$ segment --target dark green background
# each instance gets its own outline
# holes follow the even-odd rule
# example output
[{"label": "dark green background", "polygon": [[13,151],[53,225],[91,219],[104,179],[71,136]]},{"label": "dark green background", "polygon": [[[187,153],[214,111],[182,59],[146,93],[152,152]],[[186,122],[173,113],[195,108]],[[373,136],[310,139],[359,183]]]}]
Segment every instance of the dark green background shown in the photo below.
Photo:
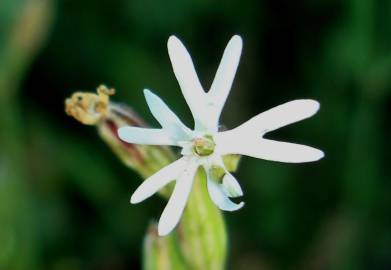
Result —
[{"label": "dark green background", "polygon": [[[264,0],[218,1],[196,0],[187,1],[75,0],[1,0],[0,8],[0,270],[66,269],[136,269],[140,267],[141,242],[149,221],[158,218],[164,206],[164,201],[156,197],[136,206],[128,204],[129,198],[142,179],[124,166],[99,138],[94,128],[81,125],[64,113],[64,99],[76,90],[94,90],[101,82],[118,89],[114,100],[126,103],[133,107],[148,121],[156,125],[147,109],[141,90],[146,87],[155,91],[191,126],[192,120],[170,66],[166,45],[169,36],[174,33],[182,40],[192,54],[200,79],[205,88],[209,87],[226,44],[232,35],[240,34],[244,41],[244,48],[236,79],[222,117],[222,123],[230,128],[267,109],[293,99],[312,98],[320,101],[321,109],[315,117],[272,133],[267,137],[310,145],[322,149],[326,155],[322,161],[305,164],[285,164],[244,158],[236,175],[244,189],[246,205],[241,211],[225,214],[230,238],[229,269],[296,269],[305,270],[352,269],[391,270],[391,188],[389,168],[390,152],[391,29],[391,0],[328,0],[314,1]],[[25,7],[46,9],[45,15],[24,16]],[[43,27],[28,27],[43,19]],[[16,43],[8,43],[14,35],[21,37]]]}]

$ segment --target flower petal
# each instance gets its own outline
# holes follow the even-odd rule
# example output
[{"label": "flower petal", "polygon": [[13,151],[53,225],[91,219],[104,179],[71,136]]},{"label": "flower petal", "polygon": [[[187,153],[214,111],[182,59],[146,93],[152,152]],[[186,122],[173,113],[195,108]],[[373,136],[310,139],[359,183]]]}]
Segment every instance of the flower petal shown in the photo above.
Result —
[{"label": "flower petal", "polygon": [[236,136],[231,136],[234,134],[221,134],[216,139],[220,146],[220,150],[221,154],[239,154],[267,160],[294,163],[298,163],[316,161],[322,158],[324,154],[322,151],[308,146],[285,142],[270,140],[259,137],[260,138],[252,137],[244,137],[237,133]]},{"label": "flower petal", "polygon": [[193,184],[194,177],[198,167],[198,165],[192,158],[186,165],[184,170],[181,174],[177,180],[173,193],[171,195],[170,199],[165,208],[160,218],[158,226],[158,232],[160,236],[166,235],[172,231],[179,221],[184,209]]},{"label": "flower petal", "polygon": [[231,88],[236,72],[239,62],[241,54],[242,48],[242,40],[240,36],[236,35],[231,38],[231,39],[227,45],[223,55],[210,90],[207,94],[208,98],[208,106],[214,107],[213,119],[216,123],[215,125],[217,126],[221,112],[225,103]]},{"label": "flower petal", "polygon": [[314,100],[308,99],[304,99],[298,100],[291,101],[275,107],[269,110],[259,114],[233,130],[240,129],[245,129],[241,132],[254,132],[264,134],[282,127],[302,120],[310,117],[318,111],[320,106],[318,102]]},{"label": "flower petal", "polygon": [[258,158],[276,161],[296,163],[316,161],[323,157],[324,153],[317,149],[308,146],[291,143],[263,139],[262,136],[268,132],[312,116],[319,108],[319,102],[312,100],[296,100],[278,106],[256,116],[233,130],[218,133],[214,138],[221,155],[228,154],[238,154],[250,156]]},{"label": "flower petal", "polygon": [[127,127],[122,127],[118,129],[118,135],[120,139],[126,142],[134,144],[157,145],[177,145],[177,140],[171,137],[167,132],[162,129],[140,128],[141,127],[125,126]]},{"label": "flower petal", "polygon": [[206,98],[206,94],[203,89],[196,73],[193,62],[186,48],[178,38],[174,36],[170,36],[168,40],[168,51],[169,55],[172,65],[174,73],[177,79],[185,99],[192,113],[196,126],[202,126],[202,119],[206,119],[205,110]]},{"label": "flower petal", "polygon": [[238,197],[243,196],[243,192],[240,185],[236,179],[233,175],[226,171],[226,172],[223,178],[222,185],[227,196],[234,198]]},{"label": "flower petal", "polygon": [[241,203],[237,204],[231,201],[226,194],[222,186],[210,178],[208,176],[207,186],[210,198],[219,209],[226,211],[235,211],[240,209],[244,204],[244,202],[239,202]]},{"label": "flower petal", "polygon": [[187,159],[183,157],[170,164],[160,170],[145,180],[136,190],[133,194],[130,201],[133,205],[134,204],[138,203],[148,198],[170,182],[178,178],[178,177],[183,171],[187,163]]},{"label": "flower petal", "polygon": [[181,121],[174,112],[172,112],[168,106],[164,102],[162,99],[147,89],[145,89],[144,92],[145,97],[150,110],[153,115],[163,128],[163,129],[168,131],[171,134],[176,136],[178,140],[185,140],[188,136],[191,131]]}]

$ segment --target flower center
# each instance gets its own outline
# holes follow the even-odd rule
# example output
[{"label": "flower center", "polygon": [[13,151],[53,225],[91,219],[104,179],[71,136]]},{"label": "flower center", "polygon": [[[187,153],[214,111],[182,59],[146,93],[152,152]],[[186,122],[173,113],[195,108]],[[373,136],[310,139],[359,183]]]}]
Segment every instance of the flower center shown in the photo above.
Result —
[{"label": "flower center", "polygon": [[211,155],[214,151],[216,145],[211,135],[206,135],[205,136],[200,138],[196,138],[192,140],[193,146],[193,152],[199,156],[207,156]]}]

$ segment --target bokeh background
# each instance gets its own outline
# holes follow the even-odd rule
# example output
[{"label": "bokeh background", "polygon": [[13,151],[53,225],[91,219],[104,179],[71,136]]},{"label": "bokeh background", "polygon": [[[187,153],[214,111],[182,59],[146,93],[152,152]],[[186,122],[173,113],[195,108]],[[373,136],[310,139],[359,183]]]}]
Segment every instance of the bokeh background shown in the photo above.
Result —
[{"label": "bokeh background", "polygon": [[94,128],[82,125],[64,114],[64,99],[76,90],[94,90],[101,82],[118,89],[114,100],[129,104],[150,123],[155,125],[143,98],[142,89],[148,87],[164,98],[171,107],[191,126],[192,121],[170,66],[166,45],[169,35],[174,34],[181,38],[191,52],[203,86],[209,88],[226,43],[233,34],[240,34],[244,40],[244,50],[238,72],[223,117],[223,123],[230,128],[271,107],[293,99],[312,98],[320,101],[322,110],[314,117],[272,133],[268,137],[315,146],[325,151],[326,157],[318,162],[306,164],[286,164],[243,158],[237,176],[244,188],[246,205],[241,211],[225,214],[230,238],[229,269],[298,269],[302,270],[361,269],[382,270],[391,269],[391,185],[389,169],[390,160],[391,50],[391,0],[329,0],[311,1],[265,0],[217,1],[199,0],[183,1],[83,0],[0,0],[0,270],[45,269],[87,269],[116,270],[140,268],[142,238],[150,221],[158,218],[164,206],[163,200],[155,197],[137,206],[129,205],[129,197],[141,181],[139,176],[124,166],[99,138]]}]

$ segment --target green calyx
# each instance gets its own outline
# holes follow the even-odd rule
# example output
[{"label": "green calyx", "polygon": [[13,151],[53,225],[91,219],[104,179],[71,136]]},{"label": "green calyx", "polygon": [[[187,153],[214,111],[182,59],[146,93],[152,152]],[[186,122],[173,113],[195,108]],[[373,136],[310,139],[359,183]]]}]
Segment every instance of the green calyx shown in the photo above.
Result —
[{"label": "green calyx", "polygon": [[204,137],[200,138],[195,138],[193,141],[193,152],[199,156],[207,156],[211,155],[214,151],[216,145],[211,135],[205,135]]}]

